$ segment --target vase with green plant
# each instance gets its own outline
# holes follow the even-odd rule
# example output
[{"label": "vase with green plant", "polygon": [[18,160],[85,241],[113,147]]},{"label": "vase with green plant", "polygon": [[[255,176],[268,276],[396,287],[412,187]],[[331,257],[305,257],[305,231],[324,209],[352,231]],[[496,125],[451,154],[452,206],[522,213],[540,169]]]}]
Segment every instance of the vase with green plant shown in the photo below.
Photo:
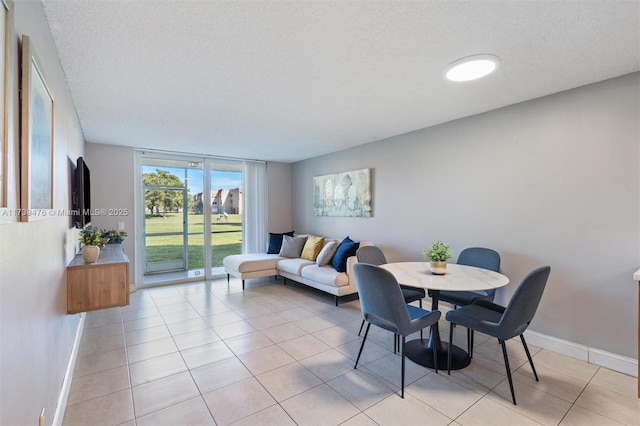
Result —
[{"label": "vase with green plant", "polygon": [[423,254],[426,260],[430,261],[430,269],[433,274],[438,275],[444,275],[446,272],[446,261],[452,257],[453,255],[449,245],[440,240],[434,243],[429,248],[423,249]]},{"label": "vase with green plant", "polygon": [[82,251],[83,258],[86,263],[92,263],[96,261],[99,255],[100,250],[99,245],[101,241],[100,239],[102,235],[100,231],[97,227],[91,226],[90,225],[80,230],[79,241],[83,244]]}]

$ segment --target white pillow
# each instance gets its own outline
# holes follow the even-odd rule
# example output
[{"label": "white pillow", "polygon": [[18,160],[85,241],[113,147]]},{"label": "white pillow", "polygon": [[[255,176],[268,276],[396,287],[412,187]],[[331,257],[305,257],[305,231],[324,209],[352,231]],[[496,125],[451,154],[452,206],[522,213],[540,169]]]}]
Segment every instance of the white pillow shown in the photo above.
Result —
[{"label": "white pillow", "polygon": [[328,265],[331,261],[338,247],[339,242],[335,240],[330,240],[332,241],[327,242],[322,249],[318,255],[316,259],[316,264],[319,266],[323,266]]},{"label": "white pillow", "polygon": [[282,244],[279,256],[291,258],[299,258],[301,254],[305,244],[307,240],[307,236],[297,237],[292,237],[284,234]]}]

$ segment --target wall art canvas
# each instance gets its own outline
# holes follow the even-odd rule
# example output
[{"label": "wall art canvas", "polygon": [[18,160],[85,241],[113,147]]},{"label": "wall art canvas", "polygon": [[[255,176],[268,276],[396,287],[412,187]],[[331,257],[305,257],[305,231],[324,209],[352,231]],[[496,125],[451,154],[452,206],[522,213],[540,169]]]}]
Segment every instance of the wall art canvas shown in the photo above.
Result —
[{"label": "wall art canvas", "polygon": [[371,177],[370,169],[362,169],[358,170],[313,177],[314,211],[314,215],[319,216],[363,217],[367,218],[372,216],[371,192]]},{"label": "wall art canvas", "polygon": [[23,44],[22,95],[21,185],[21,221],[28,221],[42,219],[51,216],[49,210],[53,208],[53,125],[54,101],[46,82],[29,37],[25,35],[22,39]]}]

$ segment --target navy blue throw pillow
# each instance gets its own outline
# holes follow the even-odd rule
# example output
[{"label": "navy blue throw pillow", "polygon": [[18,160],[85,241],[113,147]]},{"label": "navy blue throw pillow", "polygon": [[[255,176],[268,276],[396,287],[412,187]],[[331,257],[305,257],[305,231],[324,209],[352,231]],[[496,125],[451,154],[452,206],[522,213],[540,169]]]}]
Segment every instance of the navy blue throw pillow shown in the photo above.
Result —
[{"label": "navy blue throw pillow", "polygon": [[294,231],[283,233],[269,233],[269,244],[267,254],[279,254],[281,249],[283,238],[284,235],[293,236],[294,235]]},{"label": "navy blue throw pillow", "polygon": [[355,255],[357,250],[359,247],[359,242],[354,242],[347,236],[340,244],[333,257],[331,263],[334,268],[339,272],[345,272],[346,270],[347,259],[351,256]]}]

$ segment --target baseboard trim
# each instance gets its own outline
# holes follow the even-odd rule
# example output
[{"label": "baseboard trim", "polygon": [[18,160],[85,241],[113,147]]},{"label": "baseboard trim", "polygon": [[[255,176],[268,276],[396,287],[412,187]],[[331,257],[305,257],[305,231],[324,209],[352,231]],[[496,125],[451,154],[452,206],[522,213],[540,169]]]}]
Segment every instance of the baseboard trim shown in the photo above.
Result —
[{"label": "baseboard trim", "polygon": [[540,333],[534,331],[528,330],[524,332],[527,342],[535,346],[568,356],[588,363],[600,366],[638,378],[638,360],[583,345],[578,344]]},{"label": "baseboard trim", "polygon": [[69,394],[79,348],[83,330],[86,313],[80,313],[80,318],[71,354],[66,370],[57,405],[55,414],[52,425],[55,426],[61,426],[64,416]]}]

